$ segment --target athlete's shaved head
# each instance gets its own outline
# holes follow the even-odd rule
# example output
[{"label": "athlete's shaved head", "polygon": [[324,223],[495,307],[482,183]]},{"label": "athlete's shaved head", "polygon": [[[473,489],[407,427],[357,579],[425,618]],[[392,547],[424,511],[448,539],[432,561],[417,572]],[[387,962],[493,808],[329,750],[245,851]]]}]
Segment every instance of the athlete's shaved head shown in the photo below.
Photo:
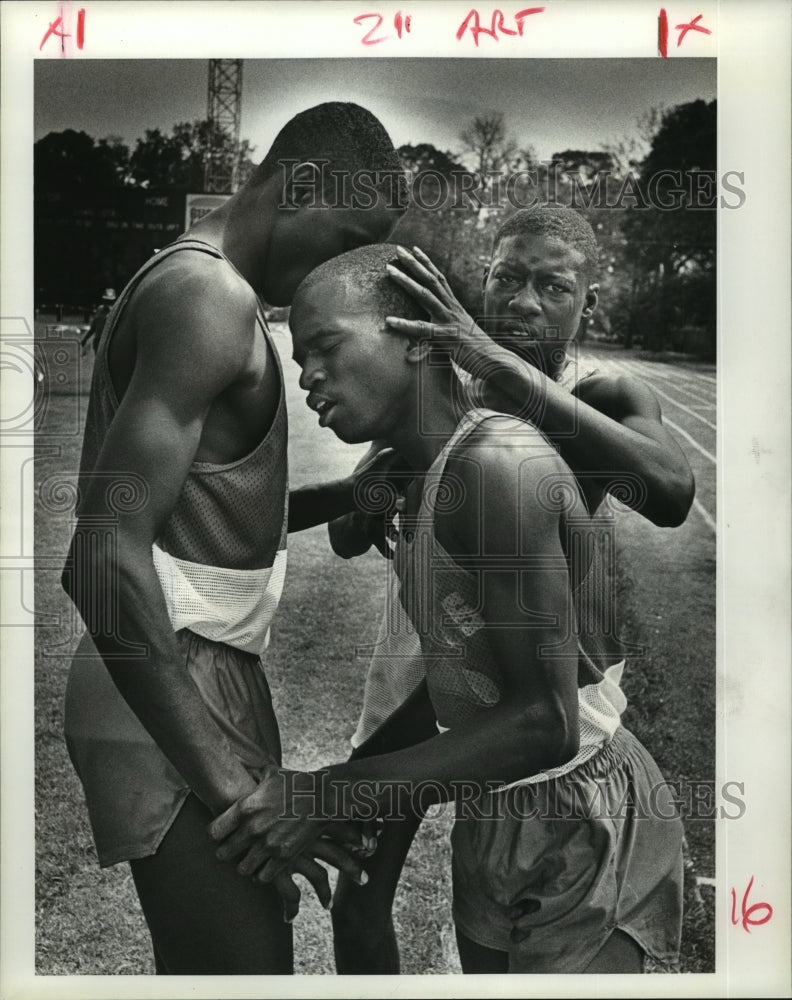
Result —
[{"label": "athlete's shaved head", "polygon": [[314,269],[300,284],[294,296],[289,322],[293,344],[293,359],[302,367],[300,386],[309,393],[308,404],[318,411],[321,426],[330,426],[340,439],[351,443],[387,438],[393,430],[411,423],[426,396],[448,386],[455,377],[446,353],[435,348],[423,323],[408,333],[389,328],[385,322],[387,316],[424,320],[428,317],[391,278],[385,265],[398,262],[396,245],[380,244],[359,248],[331,259]]},{"label": "athlete's shaved head", "polygon": [[400,266],[396,253],[396,246],[392,244],[378,244],[355,249],[327,261],[311,272],[300,284],[293,300],[292,315],[299,321],[300,306],[306,295],[323,282],[330,281],[346,290],[357,292],[380,320],[384,321],[385,316],[394,315],[409,319],[426,319],[426,314],[386,273],[386,263]]},{"label": "athlete's shaved head", "polygon": [[407,181],[398,153],[382,123],[369,111],[359,105],[348,102],[326,102],[308,109],[296,115],[281,129],[264,159],[254,172],[253,183],[264,182],[278,171],[283,163],[326,161],[329,170],[353,173],[362,172],[379,174],[382,184],[375,184],[379,188],[387,185],[393,193],[394,203],[404,210],[407,204]]},{"label": "athlete's shaved head", "polygon": [[515,236],[538,235],[557,238],[584,256],[586,274],[591,278],[596,274],[599,260],[599,250],[594,233],[589,223],[573,209],[555,205],[544,205],[519,210],[508,218],[500,227],[496,233],[493,245],[493,256],[504,239]]}]

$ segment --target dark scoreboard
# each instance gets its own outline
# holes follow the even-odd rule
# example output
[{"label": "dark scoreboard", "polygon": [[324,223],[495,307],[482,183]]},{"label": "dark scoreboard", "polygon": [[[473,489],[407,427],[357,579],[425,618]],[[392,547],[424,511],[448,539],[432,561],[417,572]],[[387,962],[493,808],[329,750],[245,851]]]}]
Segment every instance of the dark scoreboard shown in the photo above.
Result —
[{"label": "dark scoreboard", "polygon": [[112,287],[118,292],[152,253],[176,239],[184,230],[186,194],[179,192],[160,193],[136,188],[100,194],[93,200],[47,192],[36,198],[34,205],[34,274],[36,306],[58,302],[76,308],[88,308],[98,302],[105,288]]}]

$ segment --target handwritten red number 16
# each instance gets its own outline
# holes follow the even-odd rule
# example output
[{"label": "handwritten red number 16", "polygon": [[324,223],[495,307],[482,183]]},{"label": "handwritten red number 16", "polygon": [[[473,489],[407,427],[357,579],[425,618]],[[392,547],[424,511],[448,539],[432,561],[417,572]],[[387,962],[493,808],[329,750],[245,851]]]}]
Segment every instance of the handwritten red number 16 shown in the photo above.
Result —
[{"label": "handwritten red number 16", "polygon": [[[773,915],[773,910],[769,903],[761,902],[748,906],[748,897],[754,882],[754,877],[752,876],[746,888],[742,901],[742,911],[741,916],[737,914],[737,898],[735,889],[731,888],[731,923],[736,926],[741,923],[744,930],[750,934],[750,926],[757,926],[767,923]],[[764,914],[760,919],[752,916],[755,912],[763,909]]]}]

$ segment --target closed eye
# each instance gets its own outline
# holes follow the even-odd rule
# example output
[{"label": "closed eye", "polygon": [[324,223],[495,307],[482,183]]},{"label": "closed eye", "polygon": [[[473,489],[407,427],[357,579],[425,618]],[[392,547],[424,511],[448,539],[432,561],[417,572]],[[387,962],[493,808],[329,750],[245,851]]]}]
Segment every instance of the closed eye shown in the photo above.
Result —
[{"label": "closed eye", "polygon": [[303,369],[309,358],[321,358],[331,350],[335,349],[340,344],[342,339],[336,334],[328,332],[328,333],[315,335],[308,339],[300,348],[293,351],[292,357]]}]

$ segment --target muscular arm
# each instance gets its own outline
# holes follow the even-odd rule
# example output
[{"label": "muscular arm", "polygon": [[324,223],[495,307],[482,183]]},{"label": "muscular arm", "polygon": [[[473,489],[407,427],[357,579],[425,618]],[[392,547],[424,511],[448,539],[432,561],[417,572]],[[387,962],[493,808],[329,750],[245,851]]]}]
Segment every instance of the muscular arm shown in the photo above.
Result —
[{"label": "muscular arm", "polygon": [[409,697],[362,744],[353,750],[350,759],[355,760],[376,756],[412,746],[436,735],[437,731],[435,713],[429,697],[426,681],[423,680]]},{"label": "muscular arm", "polygon": [[[136,316],[137,354],[132,375],[87,484],[64,575],[64,585],[85,622],[115,684],[150,734],[200,799],[216,813],[256,786],[209,715],[179,653],[152,557],[152,547],[174,507],[199,444],[208,410],[216,397],[235,382],[245,370],[254,335],[255,300],[232,290],[229,295],[218,294],[216,283],[210,294],[205,283],[193,277],[165,294],[140,290]],[[131,510],[110,510],[106,499],[108,482],[123,483],[126,477],[143,486],[146,501]],[[97,531],[95,526],[111,518],[111,530]],[[228,331],[221,343],[216,331]]]},{"label": "muscular arm", "polygon": [[618,490],[621,499],[658,526],[676,526],[684,522],[693,500],[695,480],[683,453],[662,423],[660,407],[652,391],[637,380],[623,377],[585,380],[577,400],[534,366],[493,341],[466,312],[452,292],[443,274],[416,248],[416,257],[400,251],[400,262],[408,274],[390,266],[388,274],[424,308],[433,322],[388,318],[389,325],[399,332],[434,337],[448,346],[458,364],[484,380],[484,406],[526,419],[538,426],[558,446],[566,462],[578,476],[590,502],[599,499],[612,481],[639,483],[639,490]]},{"label": "muscular arm", "polygon": [[693,476],[684,454],[662,422],[661,408],[650,388],[635,379],[622,376],[612,378],[596,375],[582,381],[572,396],[534,367],[482,335],[475,349],[490,362],[495,362],[484,388],[484,400],[491,408],[521,416],[537,425],[558,445],[561,455],[587,487],[586,479],[604,491],[617,482],[628,484],[627,490],[618,490],[627,504],[658,526],[673,527],[683,523],[691,506],[695,488]]},{"label": "muscular arm", "polygon": [[[374,441],[349,476],[325,483],[309,485],[290,491],[288,532],[298,531],[328,522],[331,543],[337,553],[348,557],[343,550],[348,535],[352,547],[362,544],[359,534],[368,535],[364,547],[350,554],[356,555],[366,551],[373,542],[381,548],[379,539],[382,535],[384,513],[368,513],[366,508],[379,510],[383,499],[395,495],[394,480],[404,480],[406,465],[384,442]],[[368,522],[373,522],[380,530],[375,532]]]},{"label": "muscular arm", "polygon": [[320,524],[326,523],[350,514],[354,507],[353,494],[354,488],[351,478],[347,477],[321,484],[314,484],[290,490],[289,496],[288,533],[305,530]]},{"label": "muscular arm", "polygon": [[[363,554],[373,545],[388,559],[393,555],[387,541],[391,512],[379,510],[380,504],[374,504],[378,511],[354,509],[343,515],[328,520],[328,533],[331,546],[336,554],[346,559]],[[373,441],[365,454],[356,465],[352,478],[361,476],[378,468],[389,481],[389,485],[372,482],[371,489],[377,500],[381,500],[386,489],[395,497],[397,491],[402,492],[412,475],[406,464],[391,452],[383,441]]]},{"label": "muscular arm", "polygon": [[[336,969],[339,974],[400,974],[399,951],[392,919],[393,900],[404,863],[422,818],[422,812],[405,809],[403,816],[386,820],[378,835],[376,852],[363,863],[369,881],[364,885],[341,873],[333,898],[332,915]],[[353,751],[351,759],[359,759],[399,750],[432,737],[437,733],[435,715],[424,680],[412,695],[360,746]]]}]

